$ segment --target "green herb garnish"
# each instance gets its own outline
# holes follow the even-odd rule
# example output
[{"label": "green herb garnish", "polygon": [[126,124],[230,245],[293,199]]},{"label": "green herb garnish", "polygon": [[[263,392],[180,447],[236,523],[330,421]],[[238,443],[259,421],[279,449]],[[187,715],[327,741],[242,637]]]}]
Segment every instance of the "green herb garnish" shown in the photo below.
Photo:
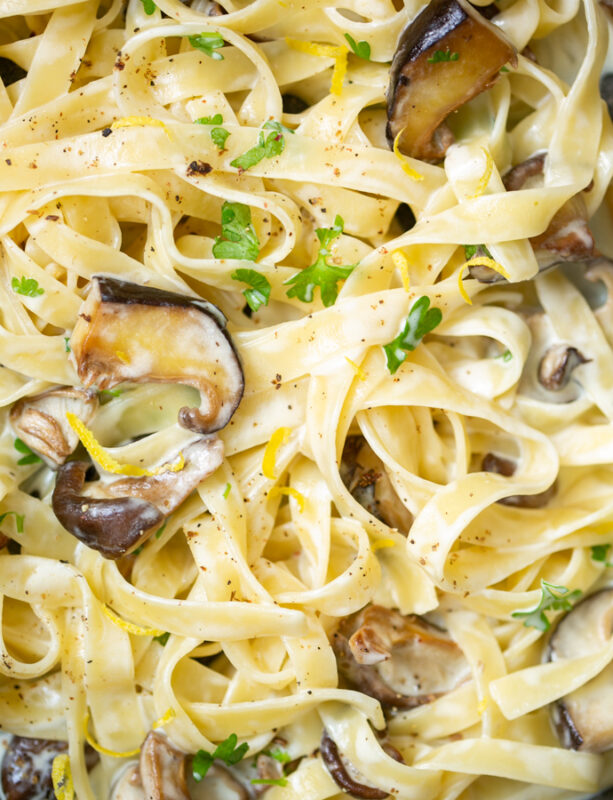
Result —
[{"label": "green herb garnish", "polygon": [[241,259],[255,261],[259,254],[259,242],[251,221],[251,212],[249,207],[241,203],[224,202],[221,216],[222,234],[216,238],[212,251],[215,258]]},{"label": "green herb garnish", "polygon": [[64,337],[65,345],[65,352],[69,353],[70,351],[71,353],[71,348],[69,343],[70,339],[70,337]]},{"label": "green herb garnish", "polygon": [[606,567],[611,567],[613,564],[607,560],[608,553],[611,547],[611,544],[606,544],[604,545],[596,545],[591,547],[591,558],[595,561],[604,563]]},{"label": "green herb garnish", "polygon": [[170,632],[166,632],[158,636],[154,637],[154,641],[155,641],[159,642],[163,647],[167,644],[170,634]]},{"label": "green herb garnish", "polygon": [[500,70],[501,73],[507,73],[511,71],[506,67],[506,66],[502,66]]},{"label": "green herb garnish", "polygon": [[513,358],[513,354],[510,350],[506,349],[503,353],[495,357],[496,358],[500,358],[505,363],[509,361]]},{"label": "green herb garnish", "polygon": [[435,63],[457,61],[459,58],[459,54],[456,52],[451,52],[448,48],[446,51],[436,50],[433,55],[426,60],[430,63]]},{"label": "green herb garnish", "polygon": [[199,118],[193,121],[195,124],[210,125],[219,125],[223,123],[223,117],[221,113],[218,113],[213,116],[207,116]]},{"label": "green herb garnish", "polygon": [[333,226],[329,228],[319,228],[315,231],[320,243],[320,249],[315,263],[287,280],[284,284],[292,286],[287,292],[287,297],[296,297],[304,302],[312,302],[315,288],[319,285],[323,306],[328,307],[334,304],[338,295],[337,282],[347,279],[356,265],[338,266],[327,263],[327,259],[331,254],[329,247],[332,241],[343,233],[344,222],[340,215],[336,215]]},{"label": "green herb garnish", "polygon": [[232,488],[231,483],[228,482],[225,487],[224,490],[223,495],[224,499],[227,499],[230,493]]},{"label": "green herb garnish", "polygon": [[223,38],[219,33],[213,32],[205,32],[188,37],[190,44],[196,49],[201,51],[214,60],[224,60],[224,56],[216,50],[223,47],[225,43]]},{"label": "green herb garnish", "polygon": [[25,465],[42,462],[42,459],[37,455],[18,437],[14,442],[15,449],[20,453],[25,454],[17,462],[18,465]]},{"label": "green herb garnish", "polygon": [[44,289],[40,288],[36,279],[23,277],[20,279],[13,277],[11,282],[11,286],[14,292],[18,294],[30,297],[35,297],[44,294]]},{"label": "green herb garnish", "polygon": [[272,131],[266,137],[263,130],[259,131],[258,143],[247,151],[230,162],[230,165],[244,171],[257,164],[265,158],[272,158],[281,154],[285,147],[285,141],[284,132],[293,133],[295,132],[284,126],[279,122],[272,120],[268,120],[263,127]]},{"label": "green herb garnish", "polygon": [[14,515],[15,519],[16,529],[17,533],[23,533],[24,529],[24,523],[25,515],[14,511],[8,511],[0,514],[0,525],[8,515]]},{"label": "green herb garnish", "polygon": [[279,762],[279,763],[284,764],[289,763],[293,758],[285,751],[279,748],[272,750],[266,750],[262,751],[264,755],[271,757]]},{"label": "green herb garnish", "polygon": [[286,778],[279,778],[277,779],[252,779],[251,782],[252,785],[262,785],[279,786],[284,787],[288,783]]},{"label": "green herb garnish", "polygon": [[194,755],[192,762],[192,771],[194,779],[199,782],[204,778],[215,759],[219,759],[229,766],[233,765],[242,760],[249,747],[248,743],[245,742],[237,747],[237,734],[231,734],[228,738],[219,744],[213,753],[210,753],[201,749]]},{"label": "green herb garnish", "polygon": [[252,269],[239,269],[231,274],[232,279],[248,284],[251,288],[244,290],[243,294],[248,304],[252,311],[257,311],[261,305],[267,306],[270,297],[271,285],[266,276]]},{"label": "green herb garnish", "polygon": [[476,256],[484,256],[489,258],[493,258],[492,254],[484,244],[480,244],[476,245],[463,245],[466,260],[469,260]]},{"label": "green herb garnish", "polygon": [[387,367],[390,373],[394,374],[406,358],[407,352],[412,351],[419,345],[425,335],[431,332],[442,320],[442,311],[437,307],[429,308],[431,302],[427,296],[421,296],[413,305],[406,319],[401,333],[393,340],[383,347],[386,357]]},{"label": "green herb garnish", "polygon": [[147,15],[151,15],[156,11],[156,6],[153,0],[141,0],[143,7],[144,11]]},{"label": "green herb garnish", "polygon": [[370,60],[371,50],[370,44],[365,41],[356,42],[348,32],[343,35],[348,42],[354,54],[360,58],[366,60]]},{"label": "green herb garnish", "polygon": [[167,524],[167,519],[157,531],[156,530],[155,537],[157,539],[159,539],[162,535],[165,529]]},{"label": "green herb garnish", "polygon": [[220,150],[224,150],[226,141],[230,134],[229,131],[222,127],[215,127],[210,131],[210,135],[213,142],[218,148]]},{"label": "green herb garnish", "polygon": [[115,390],[101,389],[103,390],[98,390],[98,394],[104,397],[104,396],[113,397],[117,397],[121,396],[122,392],[121,390]]},{"label": "green herb garnish", "polygon": [[524,627],[532,627],[544,632],[550,629],[550,622],[545,613],[546,610],[562,610],[567,611],[571,609],[574,601],[578,600],[582,593],[581,590],[575,590],[571,592],[567,587],[554,585],[541,579],[541,585],[542,597],[540,602],[536,608],[528,611],[517,611],[512,613],[512,618],[524,618]]}]

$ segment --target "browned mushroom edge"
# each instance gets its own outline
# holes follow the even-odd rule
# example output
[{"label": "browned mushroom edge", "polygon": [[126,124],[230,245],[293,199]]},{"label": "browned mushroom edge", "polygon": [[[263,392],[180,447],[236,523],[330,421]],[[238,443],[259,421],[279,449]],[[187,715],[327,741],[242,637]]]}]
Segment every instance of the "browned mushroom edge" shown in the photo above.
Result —
[{"label": "browned mushroom edge", "polygon": [[[534,509],[540,508],[548,504],[550,500],[554,497],[557,491],[557,482],[555,482],[547,489],[540,493],[532,495],[513,495],[499,499],[498,503],[504,505],[521,508]],[[514,475],[516,468],[515,462],[490,452],[483,457],[481,468],[484,471],[499,474],[505,477],[511,477]]]},{"label": "browned mushroom edge", "polygon": [[349,683],[364,693],[379,700],[386,712],[413,708],[436,699],[459,685],[470,677],[470,668],[461,650],[445,631],[414,615],[404,616],[397,611],[370,604],[355,614],[344,619],[332,637],[332,645],[340,672]]},{"label": "browned mushroom edge", "polygon": [[181,408],[178,420],[183,427],[199,433],[212,433],[226,426],[242,398],[244,379],[240,361],[225,326],[225,317],[217,307],[205,301],[104,276],[94,276],[89,295],[82,306],[70,342],[72,355],[80,379],[86,387],[97,386],[102,389],[109,389],[123,382],[144,383],[149,382],[178,383],[193,386],[201,392],[200,408]]},{"label": "browned mushroom edge", "polygon": [[[608,664],[599,674],[581,687],[551,705],[552,719],[561,743],[565,748],[595,753],[601,753],[613,749],[613,723],[607,698],[613,678],[613,664]],[[550,637],[545,655],[547,661],[586,656],[603,648],[609,643],[613,625],[613,588],[605,588],[583,599],[560,619]]]},{"label": "browned mushroom edge", "polygon": [[96,391],[69,387],[61,387],[30,397],[23,398],[14,404],[10,413],[11,425],[17,436],[33,451],[42,457],[53,469],[65,462],[66,458],[73,453],[79,442],[79,438],[69,424],[66,416],[66,412],[72,412],[87,425],[99,406]]},{"label": "browned mushroom edge", "polygon": [[387,792],[360,782],[349,771],[358,772],[342,758],[337,746],[328,733],[324,730],[320,746],[320,753],[323,761],[332,778],[341,789],[353,797],[368,800],[382,800],[388,796]]},{"label": "browned mushroom edge", "polygon": [[347,436],[341,460],[340,475],[346,487],[356,501],[372,515],[389,526],[406,534],[412,525],[413,516],[404,505],[395,490],[382,462],[369,446],[363,436]]},{"label": "browned mushroom edge", "polygon": [[69,462],[59,468],[52,498],[52,509],[63,527],[85,544],[108,558],[116,559],[135,549],[160,527],[165,517],[172,513],[201,482],[219,467],[223,459],[223,443],[215,437],[205,437],[194,442],[183,450],[185,464],[179,472],[166,471],[157,475],[138,478],[122,478],[109,484],[99,480],[85,485],[85,477],[89,464],[85,462]]},{"label": "browned mushroom edge", "polygon": [[558,392],[568,384],[572,373],[575,368],[590,361],[578,350],[574,347],[560,343],[549,347],[539,362],[538,375],[539,382],[546,390]]},{"label": "browned mushroom edge", "polygon": [[[1,769],[1,785],[6,800],[47,800],[54,797],[51,773],[53,760],[57,755],[67,752],[68,746],[66,742],[16,736],[12,736],[4,756]],[[85,757],[88,770],[92,769],[99,760],[98,754],[88,745],[85,749]]]},{"label": "browned mushroom edge", "polygon": [[[430,161],[441,160],[454,137],[444,121],[449,114],[495,83],[502,66],[509,62],[515,65],[517,61],[517,51],[501,32],[465,0],[432,0],[401,33],[391,67],[387,98],[388,119],[387,136],[391,145],[399,133],[399,148],[408,155]],[[446,60],[432,61],[437,51],[448,54]]]}]

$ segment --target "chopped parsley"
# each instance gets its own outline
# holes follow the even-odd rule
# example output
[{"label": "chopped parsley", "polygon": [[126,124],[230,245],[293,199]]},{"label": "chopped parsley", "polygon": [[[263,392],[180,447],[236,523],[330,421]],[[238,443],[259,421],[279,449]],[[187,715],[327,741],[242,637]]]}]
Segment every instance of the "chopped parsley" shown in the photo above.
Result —
[{"label": "chopped parsley", "polygon": [[154,641],[155,641],[159,642],[163,647],[167,644],[170,634],[170,632],[166,632],[158,636],[154,637]]},{"label": "chopped parsley", "polygon": [[230,734],[227,739],[220,743],[212,754],[201,749],[194,755],[192,762],[192,771],[194,779],[199,782],[205,777],[214,760],[218,759],[224,762],[226,765],[231,766],[242,760],[249,747],[248,743],[245,742],[237,747],[237,734]]},{"label": "chopped parsley", "polygon": [[121,396],[122,392],[121,390],[114,390],[102,389],[97,391],[100,396],[106,397],[104,396],[111,397],[117,397]]},{"label": "chopped parsley", "polygon": [[213,142],[218,148],[220,150],[224,150],[226,139],[230,136],[230,132],[226,129],[222,127],[215,127],[210,131],[210,135]]},{"label": "chopped parsley", "polygon": [[10,515],[14,515],[15,519],[16,529],[17,533],[23,533],[24,529],[24,523],[25,515],[14,511],[8,511],[0,514],[0,525],[4,521],[6,517]]},{"label": "chopped parsley", "polygon": [[349,33],[345,33],[344,36],[356,56],[365,60],[370,60],[371,50],[370,44],[365,41],[356,42]]},{"label": "chopped parsley", "polygon": [[387,367],[390,373],[394,374],[406,358],[407,352],[412,351],[419,345],[425,335],[431,332],[442,320],[442,311],[437,307],[429,308],[431,302],[427,296],[421,296],[413,305],[406,319],[402,330],[398,336],[383,347],[386,357]]},{"label": "chopped parsley", "polygon": [[542,595],[541,600],[537,607],[528,611],[517,611],[512,613],[512,618],[524,618],[524,627],[532,627],[544,632],[550,629],[550,622],[545,612],[548,610],[562,610],[567,611],[571,609],[573,604],[582,594],[581,590],[575,590],[571,592],[567,587],[554,585],[541,579],[541,587]]},{"label": "chopped parsley", "polygon": [[141,0],[145,14],[151,15],[156,11],[156,6],[153,0]]},{"label": "chopped parsley", "polygon": [[216,50],[223,47],[225,43],[223,38],[219,33],[213,32],[202,32],[204,33],[193,35],[188,37],[190,44],[196,49],[201,51],[214,60],[224,60],[224,56]]},{"label": "chopped parsley", "polygon": [[347,279],[356,265],[339,266],[328,264],[327,259],[331,254],[329,246],[333,240],[337,238],[343,233],[344,221],[340,215],[336,215],[333,226],[329,228],[319,228],[315,231],[320,243],[320,249],[315,263],[287,280],[284,284],[292,286],[287,292],[287,297],[296,297],[303,302],[312,302],[315,288],[319,285],[323,306],[328,307],[334,304],[338,295],[337,282]]},{"label": "chopped parsley", "polygon": [[230,162],[230,165],[244,171],[257,164],[265,158],[272,158],[281,154],[285,147],[285,140],[284,133],[295,133],[278,121],[270,120],[265,123],[263,128],[272,130],[266,137],[263,130],[260,130],[257,144],[241,155]]},{"label": "chopped parsley", "polygon": [[605,544],[603,545],[596,545],[591,547],[591,558],[595,561],[599,562],[603,562],[605,566],[609,567],[613,566],[613,563],[607,560],[608,553],[611,547],[611,544]]},{"label": "chopped parsley", "polygon": [[444,51],[438,50],[434,52],[432,56],[428,57],[427,61],[430,63],[435,63],[457,61],[459,58],[459,54],[456,52],[452,52],[448,49]]},{"label": "chopped parsley", "polygon": [[195,124],[210,125],[219,125],[223,123],[223,117],[221,113],[218,113],[212,116],[207,116],[199,118],[194,121]]},{"label": "chopped parsley", "polygon": [[467,261],[475,257],[484,256],[493,259],[492,255],[488,249],[484,244],[480,244],[476,245],[463,245],[465,256]]},{"label": "chopped parsley", "polygon": [[69,343],[70,339],[70,337],[64,337],[65,345],[65,352],[69,353],[70,351],[71,353],[71,348]]},{"label": "chopped parsley", "polygon": [[496,357],[496,358],[500,358],[505,363],[509,361],[513,358],[513,354],[510,350],[506,349],[503,353],[497,356]]},{"label": "chopped parsley", "polygon": [[505,66],[502,66],[500,70],[501,73],[507,73],[511,70]]},{"label": "chopped parsley", "polygon": [[167,524],[167,519],[157,531],[156,530],[155,537],[157,539],[159,539],[162,535],[165,529]]},{"label": "chopped parsley", "polygon": [[239,269],[231,274],[232,279],[248,284],[251,288],[244,290],[243,294],[251,310],[256,311],[263,305],[268,305],[271,289],[271,284],[265,276],[253,269]]},{"label": "chopped parsley", "polygon": [[249,207],[241,203],[226,202],[223,203],[221,218],[222,232],[221,236],[216,237],[212,251],[215,258],[226,259],[241,259],[255,261],[259,254],[259,242],[251,221],[251,212]]},{"label": "chopped parsley", "polygon": [[252,779],[251,782],[252,785],[260,785],[279,786],[284,787],[288,783],[286,778],[279,778],[277,779]]},{"label": "chopped parsley", "polygon": [[262,751],[264,755],[271,757],[279,762],[279,763],[284,764],[289,763],[293,758],[285,751],[280,748],[276,748],[272,750],[266,750]]},{"label": "chopped parsley", "polygon": [[224,499],[227,499],[230,493],[232,488],[231,483],[228,482],[225,487],[224,490],[223,495]]},{"label": "chopped parsley", "polygon": [[14,292],[18,294],[30,297],[36,297],[44,294],[44,289],[40,288],[37,281],[35,279],[22,276],[20,280],[13,276],[11,283],[11,286]]},{"label": "chopped parsley", "polygon": [[17,461],[17,465],[25,465],[42,462],[42,459],[37,455],[18,437],[14,442],[14,448],[24,456]]}]

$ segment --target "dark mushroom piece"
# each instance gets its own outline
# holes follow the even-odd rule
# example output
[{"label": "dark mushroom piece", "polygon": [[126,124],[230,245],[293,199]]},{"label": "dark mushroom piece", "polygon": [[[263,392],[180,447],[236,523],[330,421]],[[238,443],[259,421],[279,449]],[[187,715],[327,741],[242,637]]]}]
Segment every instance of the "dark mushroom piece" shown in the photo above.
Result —
[{"label": "dark mushroom piece", "polygon": [[[557,491],[557,483],[555,482],[547,489],[540,493],[532,495],[513,495],[499,499],[497,503],[513,507],[535,509],[545,506],[555,495]],[[505,477],[511,477],[514,475],[516,468],[515,462],[490,452],[485,455],[482,461],[481,468],[484,471],[499,474]]]},{"label": "dark mushroom piece", "polygon": [[25,70],[13,61],[4,57],[0,57],[0,77],[5,87],[6,87],[27,76],[27,72]]},{"label": "dark mushroom piece", "polygon": [[559,391],[567,385],[575,368],[590,361],[576,348],[561,343],[552,346],[546,351],[539,363],[538,374],[539,383],[546,389],[550,391]]},{"label": "dark mushroom piece", "polygon": [[609,115],[613,120],[613,73],[609,73],[601,76],[599,87],[601,96],[607,105]]},{"label": "dark mushroom piece", "polygon": [[183,452],[185,464],[179,472],[166,471],[157,475],[138,478],[122,478],[111,483],[96,481],[85,486],[85,477],[89,464],[85,462],[69,462],[58,469],[56,485],[52,498],[53,511],[63,527],[88,546],[102,553],[105,557],[115,559],[132,551],[161,526],[163,521],[206,477],[217,469],[223,460],[223,443],[215,437],[207,437],[190,444]]},{"label": "dark mushroom piece", "polygon": [[226,426],[243,396],[244,379],[239,359],[225,326],[225,318],[219,309],[206,301],[102,276],[95,276],[92,281],[91,291],[81,310],[71,338],[71,349],[80,380],[88,387],[95,385],[102,389],[109,389],[123,382],[165,382],[186,384],[197,388],[201,395],[201,408],[181,408],[178,420],[183,427],[199,433],[211,433]]},{"label": "dark mushroom piece", "polygon": [[344,619],[331,641],[340,671],[346,679],[364,693],[379,700],[385,710],[410,709],[431,701],[455,688],[470,677],[470,668],[461,650],[445,631],[414,615],[404,616],[397,611],[371,604],[359,612]]},{"label": "dark mushroom piece", "polygon": [[362,436],[349,436],[346,441],[342,456],[340,472],[342,480],[356,501],[375,517],[386,524],[406,534],[412,525],[413,517],[398,496],[385,470],[384,464],[376,455]]},{"label": "dark mushroom piece", "polygon": [[[552,715],[556,730],[562,745],[567,748],[600,754],[613,748],[613,720],[607,698],[613,679],[613,664],[608,664],[598,675],[578,689],[563,697],[552,706]],[[606,588],[587,597],[579,603],[560,620],[550,638],[546,655],[548,662],[563,658],[578,658],[596,652],[608,644],[613,630],[613,588]]]},{"label": "dark mushroom piece", "polygon": [[65,462],[66,458],[73,453],[79,442],[78,436],[69,424],[66,416],[67,412],[72,412],[87,424],[94,414],[98,406],[96,391],[67,387],[50,390],[32,397],[25,397],[14,404],[10,413],[10,422],[17,436],[32,450],[43,458],[54,469]]},{"label": "dark mushroom piece", "polygon": [[[55,796],[53,788],[51,775],[53,760],[57,755],[68,752],[67,742],[17,736],[13,736],[4,755],[1,770],[1,784],[5,800],[54,800]],[[88,745],[85,750],[85,757],[88,770],[92,769],[99,760],[99,755]]]},{"label": "dark mushroom piece", "polygon": [[[341,789],[353,797],[365,800],[382,800],[390,795],[389,793],[375,787],[362,783],[362,777],[354,765],[342,756],[335,741],[330,736],[328,732],[324,730],[320,746],[320,753],[323,761],[331,776]],[[393,759],[403,763],[402,755],[394,748],[384,744],[383,748]]]},{"label": "dark mushroom piece", "polygon": [[387,95],[388,120],[387,134],[390,145],[400,132],[399,149],[412,157],[433,161],[440,160],[453,140],[453,135],[444,122],[446,117],[465,103],[494,84],[501,68],[508,62],[517,64],[517,55],[514,47],[500,31],[465,0],[432,0],[402,32],[393,58]]}]

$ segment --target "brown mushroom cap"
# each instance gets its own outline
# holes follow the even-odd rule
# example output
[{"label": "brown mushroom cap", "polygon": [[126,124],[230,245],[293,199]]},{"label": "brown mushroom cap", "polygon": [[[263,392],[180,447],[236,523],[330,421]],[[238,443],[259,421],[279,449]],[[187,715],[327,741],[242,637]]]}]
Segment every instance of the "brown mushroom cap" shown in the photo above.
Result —
[{"label": "brown mushroom cap", "polygon": [[[608,700],[608,693],[613,682],[613,664],[609,664],[594,678],[553,705],[552,716],[560,741],[566,748],[596,753],[604,752],[613,749],[613,718]],[[546,657],[550,662],[559,658],[576,658],[589,655],[605,647],[610,640],[613,629],[613,588],[606,588],[589,596],[580,602],[560,620],[550,638]]]},{"label": "brown mushroom cap", "polygon": [[149,731],[141,749],[139,765],[140,776],[146,800],[190,800],[186,782],[186,754],[172,745],[166,736],[155,731]]},{"label": "brown mushroom cap", "polygon": [[419,617],[412,615],[404,616],[397,611],[374,605],[369,605],[357,613],[343,620],[332,641],[340,672],[361,691],[379,700],[386,709],[408,709],[431,701],[458,686],[470,676],[470,668],[461,650],[445,632]]},{"label": "brown mushroom cap", "polygon": [[320,752],[322,759],[332,778],[342,790],[353,797],[365,800],[382,800],[388,796],[387,792],[360,782],[359,775],[353,766],[343,759],[334,741],[325,730],[320,743]]},{"label": "brown mushroom cap", "polygon": [[225,427],[242,399],[244,379],[239,359],[225,327],[225,319],[221,311],[208,302],[103,276],[94,276],[90,293],[81,310],[71,338],[71,348],[79,376],[85,386],[95,385],[103,389],[109,389],[123,382],[170,382],[186,384],[197,388],[201,395],[201,408],[181,408],[178,420],[182,426],[199,433],[210,433]]},{"label": "brown mushroom cap", "polygon": [[69,387],[50,390],[32,397],[25,397],[14,404],[10,413],[10,422],[17,436],[32,450],[41,456],[54,468],[63,463],[78,445],[79,438],[67,421],[66,412],[72,412],[86,424],[94,414],[98,406],[98,399],[95,391]]},{"label": "brown mushroom cap", "polygon": [[549,347],[539,362],[538,375],[539,383],[546,389],[550,391],[559,391],[567,385],[575,368],[590,361],[578,350],[574,347],[561,343]]},{"label": "brown mushroom cap", "polygon": [[[557,491],[557,484],[555,481],[550,487],[542,492],[532,495],[512,495],[502,498],[497,501],[500,504],[515,507],[533,509],[540,508],[546,505],[555,495]],[[502,475],[506,477],[510,477],[514,475],[516,468],[515,462],[490,452],[483,457],[481,467],[483,471],[490,472]]]},{"label": "brown mushroom cap", "polygon": [[[392,64],[387,95],[388,111],[387,135],[391,145],[400,131],[399,148],[410,156],[428,160],[439,160],[454,139],[449,130],[439,126],[449,114],[474,97],[494,84],[503,65],[508,62],[518,63],[515,49],[502,33],[465,0],[432,0],[401,33]],[[449,52],[453,60],[434,62],[430,61],[436,51]]]},{"label": "brown mushroom cap", "polygon": [[156,475],[137,478],[123,478],[110,483],[98,481],[85,486],[85,474],[89,466],[86,462],[70,462],[59,468],[52,500],[53,511],[62,525],[86,545],[101,552],[106,558],[118,558],[135,549],[162,524],[164,518],[180,505],[199,483],[218,468],[223,460],[223,443],[215,437],[207,437],[197,440],[183,450],[185,464],[179,472],[169,470]]}]

